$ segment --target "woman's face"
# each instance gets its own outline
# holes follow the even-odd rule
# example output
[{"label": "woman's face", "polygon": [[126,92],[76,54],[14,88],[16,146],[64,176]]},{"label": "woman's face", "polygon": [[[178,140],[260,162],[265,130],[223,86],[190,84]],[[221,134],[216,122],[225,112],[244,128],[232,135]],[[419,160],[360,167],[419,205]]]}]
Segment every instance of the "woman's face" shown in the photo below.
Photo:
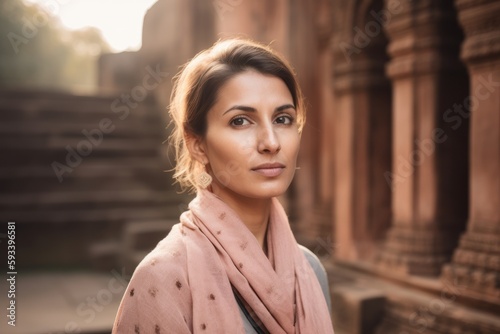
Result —
[{"label": "woman's face", "polygon": [[284,193],[293,179],[300,142],[300,136],[296,120],[297,114],[290,91],[281,79],[249,70],[241,73],[230,79],[220,88],[216,102],[207,115],[207,134],[199,143],[204,155],[204,162],[208,162],[207,169],[213,178],[212,191],[220,197],[233,196],[262,199],[278,196]]}]

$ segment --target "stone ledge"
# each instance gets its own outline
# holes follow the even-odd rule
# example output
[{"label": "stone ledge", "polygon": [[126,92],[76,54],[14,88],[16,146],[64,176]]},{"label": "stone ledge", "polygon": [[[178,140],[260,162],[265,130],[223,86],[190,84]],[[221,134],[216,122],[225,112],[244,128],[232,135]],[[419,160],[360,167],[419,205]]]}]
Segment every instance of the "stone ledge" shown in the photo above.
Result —
[{"label": "stone ledge", "polygon": [[[445,286],[437,279],[425,279],[411,276],[413,284],[417,280],[422,284],[413,286],[407,282],[398,282],[397,277],[387,278],[392,273],[371,272],[361,268],[355,269],[346,265],[333,264],[326,267],[329,275],[332,294],[332,303],[335,313],[342,304],[336,307],[336,298],[342,300],[339,295],[347,296],[351,304],[360,303],[380,295],[385,296],[383,315],[380,319],[381,323],[378,327],[366,328],[365,332],[357,332],[347,331],[344,327],[362,319],[371,319],[381,313],[372,307],[363,309],[371,314],[358,315],[345,306],[341,314],[334,314],[334,326],[339,328],[339,333],[387,334],[396,333],[422,333],[422,329],[427,333],[500,333],[500,318],[493,313],[475,309],[476,305],[468,306],[460,303],[464,293],[461,286]],[[344,319],[338,320],[338,316],[351,317],[354,319]]]}]

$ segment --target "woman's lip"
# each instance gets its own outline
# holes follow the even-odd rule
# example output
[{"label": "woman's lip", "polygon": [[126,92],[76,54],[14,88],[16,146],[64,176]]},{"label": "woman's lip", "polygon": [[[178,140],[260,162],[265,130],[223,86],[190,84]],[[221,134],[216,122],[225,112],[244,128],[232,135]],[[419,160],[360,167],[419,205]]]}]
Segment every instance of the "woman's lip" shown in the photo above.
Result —
[{"label": "woman's lip", "polygon": [[251,169],[255,172],[267,177],[275,177],[281,175],[285,169],[285,168],[286,167],[281,164],[265,164]]},{"label": "woman's lip", "polygon": [[276,163],[265,163],[257,166],[251,169],[253,170],[264,169],[281,168],[285,168],[285,166],[283,164],[275,162]]}]

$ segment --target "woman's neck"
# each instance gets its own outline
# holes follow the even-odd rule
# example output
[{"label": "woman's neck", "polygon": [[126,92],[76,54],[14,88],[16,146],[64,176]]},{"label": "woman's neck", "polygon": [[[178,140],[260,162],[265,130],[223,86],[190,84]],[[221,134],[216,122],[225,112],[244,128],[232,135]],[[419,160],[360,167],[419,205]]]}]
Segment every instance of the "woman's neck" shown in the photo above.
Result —
[{"label": "woman's neck", "polygon": [[265,242],[271,207],[272,199],[256,199],[240,196],[233,193],[230,195],[225,192],[220,192],[214,191],[214,194],[218,196],[237,213],[243,222],[256,238],[263,249],[266,253]]}]

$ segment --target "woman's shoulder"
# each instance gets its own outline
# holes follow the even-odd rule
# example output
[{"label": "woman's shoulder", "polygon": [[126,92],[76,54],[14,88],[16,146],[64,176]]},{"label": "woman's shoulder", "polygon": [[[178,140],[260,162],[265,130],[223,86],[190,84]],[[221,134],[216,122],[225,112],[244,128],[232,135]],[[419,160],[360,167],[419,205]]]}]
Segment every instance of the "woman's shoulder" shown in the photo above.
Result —
[{"label": "woman's shoulder", "polygon": [[323,271],[325,271],[324,267],[319,259],[316,254],[314,254],[311,250],[306,247],[302,245],[298,244],[299,248],[302,252],[315,272],[318,270]]},{"label": "woman's shoulder", "polygon": [[189,278],[187,272],[187,264],[186,249],[183,238],[181,225],[177,224],[172,229],[168,235],[142,260],[135,270],[124,294],[114,325],[113,333],[123,333],[154,332],[159,332],[160,328],[169,329],[176,333],[191,333],[190,324],[192,320],[191,313]]},{"label": "woman's shoulder", "polygon": [[328,306],[331,311],[331,300],[330,296],[328,279],[326,271],[323,265],[318,257],[310,250],[304,246],[298,244],[299,248],[302,252],[312,268],[318,280],[326,300]]},{"label": "woman's shoulder", "polygon": [[187,259],[186,254],[186,247],[183,238],[183,233],[181,224],[175,224],[172,228],[168,235],[158,243],[154,249],[143,258],[134,271],[134,276],[143,275],[147,275],[150,279],[158,276],[163,277],[167,274],[177,274],[186,272]]}]

